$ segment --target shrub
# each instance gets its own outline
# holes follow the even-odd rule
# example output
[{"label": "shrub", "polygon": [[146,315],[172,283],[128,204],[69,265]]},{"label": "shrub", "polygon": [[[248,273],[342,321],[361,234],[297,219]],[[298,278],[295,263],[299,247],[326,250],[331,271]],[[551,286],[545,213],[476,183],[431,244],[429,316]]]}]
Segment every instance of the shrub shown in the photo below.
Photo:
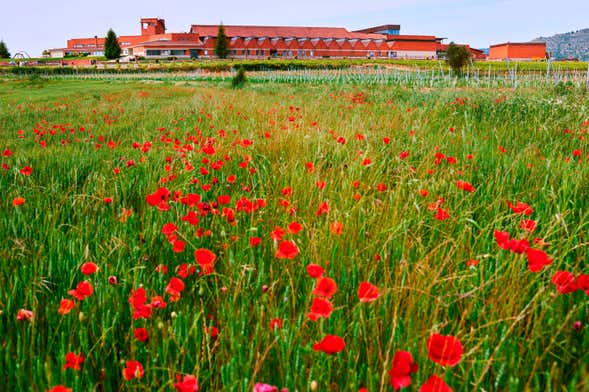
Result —
[{"label": "shrub", "polygon": [[458,74],[462,74],[462,69],[467,65],[471,58],[471,54],[467,47],[462,45],[457,45],[451,42],[448,47],[446,54],[446,61],[451,68]]},{"label": "shrub", "polygon": [[242,88],[246,82],[247,80],[244,67],[240,66],[236,74],[232,79],[232,87],[235,88]]}]

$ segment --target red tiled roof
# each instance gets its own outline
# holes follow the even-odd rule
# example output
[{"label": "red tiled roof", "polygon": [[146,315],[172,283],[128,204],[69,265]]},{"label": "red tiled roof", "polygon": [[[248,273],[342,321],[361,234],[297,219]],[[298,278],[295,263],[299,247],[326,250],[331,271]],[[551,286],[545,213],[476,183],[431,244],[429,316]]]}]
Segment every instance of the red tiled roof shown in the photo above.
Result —
[{"label": "red tiled roof", "polygon": [[425,35],[387,35],[387,39],[390,41],[436,41],[440,39],[435,37],[437,36]]},{"label": "red tiled roof", "polygon": [[[346,38],[371,39],[382,39],[386,36],[379,34],[370,34],[350,32],[347,29],[339,27],[302,27],[280,26],[252,26],[224,25],[225,32],[228,37],[236,37],[234,36],[246,37],[250,36],[257,37],[283,37],[306,38],[333,38],[337,39]],[[201,37],[210,36],[216,38],[219,26],[217,25],[192,25],[191,30],[192,33],[198,33]]]},{"label": "red tiled roof", "polygon": [[507,46],[522,46],[535,45],[539,45],[546,46],[546,42],[508,42],[499,44],[491,45],[489,46],[492,47],[496,47],[509,45]]}]

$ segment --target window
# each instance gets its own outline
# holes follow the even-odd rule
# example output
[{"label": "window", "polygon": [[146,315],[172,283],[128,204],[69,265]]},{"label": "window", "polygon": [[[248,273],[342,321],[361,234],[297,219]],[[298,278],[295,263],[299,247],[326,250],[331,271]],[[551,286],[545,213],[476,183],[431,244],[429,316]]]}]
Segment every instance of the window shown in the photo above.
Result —
[{"label": "window", "polygon": [[146,50],[146,56],[159,56],[161,55],[161,51],[159,50],[148,50],[150,49]]},{"label": "window", "polygon": [[397,56],[397,52],[395,51],[389,51],[388,56],[390,58],[396,58]]},{"label": "window", "polygon": [[185,55],[185,51],[183,50],[171,50],[171,55],[176,56],[183,56]]}]

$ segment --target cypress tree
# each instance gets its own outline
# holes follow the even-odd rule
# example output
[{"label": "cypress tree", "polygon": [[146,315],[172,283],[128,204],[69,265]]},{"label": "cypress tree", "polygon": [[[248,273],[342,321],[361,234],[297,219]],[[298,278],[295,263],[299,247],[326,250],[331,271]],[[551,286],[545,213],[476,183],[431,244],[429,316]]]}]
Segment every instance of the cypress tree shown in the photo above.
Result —
[{"label": "cypress tree", "polygon": [[218,58],[224,59],[228,57],[229,52],[227,38],[223,24],[221,23],[218,30],[216,44],[215,42],[215,47],[214,51]]},{"label": "cypress tree", "polygon": [[0,58],[10,58],[11,56],[11,55],[6,46],[3,40],[1,41],[0,42]]},{"label": "cypress tree", "polygon": [[118,42],[117,37],[113,30],[109,29],[106,36],[104,46],[104,54],[107,59],[116,59],[120,57],[121,53],[121,48]]}]

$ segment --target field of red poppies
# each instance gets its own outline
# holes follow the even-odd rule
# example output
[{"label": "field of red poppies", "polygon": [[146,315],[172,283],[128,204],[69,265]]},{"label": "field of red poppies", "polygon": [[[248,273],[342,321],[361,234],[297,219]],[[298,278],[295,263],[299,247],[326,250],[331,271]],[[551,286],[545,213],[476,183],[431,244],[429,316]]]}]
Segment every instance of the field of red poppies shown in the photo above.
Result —
[{"label": "field of red poppies", "polygon": [[0,80],[0,235],[0,389],[21,391],[394,391],[569,391],[589,389],[589,94],[583,89],[410,88],[401,86],[251,84],[238,91],[214,82],[193,84],[87,81],[31,82]]}]

